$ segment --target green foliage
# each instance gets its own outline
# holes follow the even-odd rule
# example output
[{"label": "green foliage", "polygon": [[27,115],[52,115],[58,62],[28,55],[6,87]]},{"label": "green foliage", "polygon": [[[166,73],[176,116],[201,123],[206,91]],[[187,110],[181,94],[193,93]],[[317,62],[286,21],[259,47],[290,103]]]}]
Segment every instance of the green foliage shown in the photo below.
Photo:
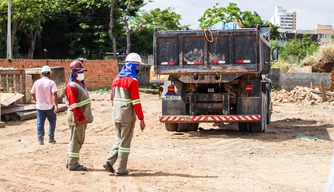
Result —
[{"label": "green foliage", "polygon": [[236,3],[228,3],[230,4],[226,7],[219,7],[219,3],[215,3],[217,4],[211,8],[209,8],[204,12],[203,16],[199,18],[200,26],[202,28],[207,28],[221,21],[232,22],[230,21],[238,20],[242,20],[242,13],[240,9],[241,8],[238,8]]},{"label": "green foliage", "polygon": [[[72,5],[72,10],[77,10],[74,12],[66,12],[66,14],[72,16],[69,19],[65,18],[66,22],[70,24],[71,30],[65,34],[65,38],[69,43],[69,57],[72,58],[83,57],[89,59],[102,59],[101,54],[106,50],[111,50],[111,45],[110,40],[108,35],[109,25],[109,14],[110,10],[109,5],[109,1],[105,0],[82,0],[77,3]],[[113,34],[117,37],[120,37],[124,31],[122,31],[123,27],[120,23],[115,23],[114,27],[118,33]],[[116,16],[120,17],[120,13],[118,11]]]},{"label": "green foliage", "polygon": [[153,42],[154,28],[158,28],[161,30],[179,30],[187,28],[189,26],[184,26],[180,24],[181,15],[175,13],[171,7],[163,10],[158,8],[148,11],[140,10],[135,17],[132,17],[129,22],[132,30],[131,41],[132,46],[131,47],[131,51],[136,52],[142,55],[146,55],[153,54]]},{"label": "green foliage", "polygon": [[260,16],[257,12],[253,12],[253,13],[250,11],[243,11],[241,14],[241,20],[243,24],[243,27],[247,28],[251,28],[256,26],[256,24],[258,24],[262,25],[263,23],[263,22]]},{"label": "green foliage", "polygon": [[273,40],[277,40],[279,38],[280,32],[278,31],[279,27],[279,26],[273,24],[267,21],[262,25],[265,26],[270,26],[270,39]]},{"label": "green foliage", "polygon": [[287,60],[290,56],[297,57],[299,57],[298,58],[297,62],[302,59],[307,55],[312,55],[318,49],[317,42],[312,41],[311,37],[307,35],[303,35],[305,36],[301,39],[293,39],[292,41],[288,42],[284,45],[283,50],[280,55],[280,56],[283,60]]},{"label": "green foliage", "polygon": [[277,88],[273,88],[272,87],[271,92],[278,92],[282,90],[283,89]]},{"label": "green foliage", "polygon": [[131,36],[132,42],[131,51],[134,52],[135,52],[141,55],[148,55],[153,54],[153,40],[154,28],[144,28],[144,29],[134,32]]},{"label": "green foliage", "polygon": [[6,58],[6,49],[5,36],[1,28],[0,29],[0,58]]},{"label": "green foliage", "polygon": [[231,3],[226,7],[219,7],[219,3],[215,3],[217,4],[211,8],[208,8],[204,13],[202,17],[198,20],[200,23],[200,27],[203,28],[207,28],[221,21],[230,22],[232,22],[236,20],[241,20],[244,28],[250,28],[255,27],[257,23],[258,24],[262,25],[264,23],[263,22],[260,16],[257,12],[252,12],[247,10],[243,11],[238,7],[236,3]]},{"label": "green foliage", "polygon": [[249,10],[241,11],[240,9],[237,5],[236,3],[231,3],[226,7],[219,7],[219,3],[215,3],[217,4],[211,8],[208,8],[204,13],[202,17],[200,17],[198,21],[200,22],[200,28],[208,28],[213,25],[221,21],[230,22],[232,22],[236,20],[241,20],[242,24],[243,24],[243,28],[252,28],[256,26],[258,24],[262,26],[270,26],[270,38],[273,39],[278,39],[279,35],[278,26],[276,26],[267,21],[263,21],[260,15],[256,12],[248,11]]},{"label": "green foliage", "polygon": [[[12,14],[13,48],[14,58],[22,57],[26,57],[29,49],[36,52],[33,54],[34,58],[56,58],[61,59],[65,58],[74,59],[79,57],[83,57],[89,59],[103,59],[103,53],[112,51],[112,43],[109,36],[110,8],[111,0],[12,0]],[[180,25],[181,15],[174,12],[172,8],[162,9],[155,9],[151,11],[137,11],[145,4],[143,0],[132,0],[129,12],[127,12],[127,7],[130,0],[116,0],[115,6],[113,12],[114,19],[113,30],[113,34],[117,40],[117,51],[121,54],[124,52],[126,45],[125,21],[123,20],[125,13],[130,22],[132,43],[132,50],[144,55],[153,53],[153,39],[154,27],[159,27],[160,29],[171,30],[185,29],[187,26]],[[0,57],[6,57],[7,7],[7,0],[0,0],[0,11],[1,15],[0,20]],[[42,51],[47,48],[47,54]],[[146,3],[152,1],[145,1]]]},{"label": "green foliage", "polygon": [[160,87],[160,85],[158,84],[154,84],[150,87],[153,89],[159,89]]},{"label": "green foliage", "polygon": [[[33,54],[35,38],[41,33],[42,29],[42,24],[49,18],[49,14],[52,13],[60,12],[64,6],[66,7],[67,0],[36,0],[32,1],[22,0],[12,0],[11,3],[12,37],[12,46],[14,50],[13,53],[15,53],[15,44],[18,44],[18,41],[16,40],[17,32],[20,31],[25,34],[26,38],[31,46],[30,48]],[[0,23],[3,30],[2,34],[6,36],[7,31],[5,29],[7,26],[7,14],[4,14],[0,19]],[[0,13],[7,13],[8,5],[8,1],[2,0],[0,3]]]},{"label": "green foliage", "polygon": [[274,40],[270,42],[271,48],[271,50],[278,48],[279,48],[279,41],[275,40]]},{"label": "green foliage", "polygon": [[144,26],[148,28],[158,28],[164,30],[178,30],[187,28],[189,26],[184,26],[180,25],[180,23],[181,15],[174,12],[173,8],[169,7],[163,10],[159,8],[154,9],[150,11],[141,10],[137,13],[136,17],[132,17],[130,21],[130,23],[132,30],[137,30],[140,26]]}]

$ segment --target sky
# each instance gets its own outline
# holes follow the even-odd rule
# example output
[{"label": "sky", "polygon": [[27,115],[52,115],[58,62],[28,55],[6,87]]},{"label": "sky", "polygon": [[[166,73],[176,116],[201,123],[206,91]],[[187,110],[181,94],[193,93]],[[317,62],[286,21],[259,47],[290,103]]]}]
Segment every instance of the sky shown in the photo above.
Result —
[{"label": "sky", "polygon": [[164,9],[168,7],[173,7],[175,13],[181,14],[182,18],[183,19],[179,22],[183,25],[190,25],[191,29],[198,29],[198,19],[202,16],[206,9],[214,6],[218,2],[220,6],[227,6],[231,2],[236,3],[242,11],[246,10],[255,11],[260,15],[262,19],[270,21],[270,17],[274,16],[276,6],[281,6],[289,12],[297,12],[297,30],[315,30],[317,24],[330,25],[334,26],[334,0],[237,0],[233,1],[205,0],[154,0],[154,2],[146,4],[143,8],[145,10],[151,10],[155,8],[159,8]]}]

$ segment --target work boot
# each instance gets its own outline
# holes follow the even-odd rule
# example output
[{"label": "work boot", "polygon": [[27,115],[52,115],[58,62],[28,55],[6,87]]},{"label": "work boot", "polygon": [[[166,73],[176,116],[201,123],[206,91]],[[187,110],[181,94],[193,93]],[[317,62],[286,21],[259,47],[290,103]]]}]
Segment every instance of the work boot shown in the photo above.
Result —
[{"label": "work boot", "polygon": [[129,175],[129,171],[127,170],[123,173],[116,172],[115,175],[116,176],[128,176]]},{"label": "work boot", "polygon": [[38,140],[38,144],[40,145],[44,145],[44,141],[42,140]]},{"label": "work boot", "polygon": [[113,173],[115,172],[115,171],[111,165],[107,162],[106,161],[103,165],[103,167],[104,167],[106,171]]},{"label": "work boot", "polygon": [[56,140],[54,139],[49,139],[49,143],[55,144],[56,142]]},{"label": "work boot", "polygon": [[77,167],[73,169],[69,169],[69,171],[88,171],[88,169],[82,165],[81,165],[77,166]]}]

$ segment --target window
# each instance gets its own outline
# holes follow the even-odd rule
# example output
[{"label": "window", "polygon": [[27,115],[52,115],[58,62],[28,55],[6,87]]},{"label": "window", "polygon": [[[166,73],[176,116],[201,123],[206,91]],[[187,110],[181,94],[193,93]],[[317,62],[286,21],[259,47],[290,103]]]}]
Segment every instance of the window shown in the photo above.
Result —
[{"label": "window", "polygon": [[319,34],[319,36],[318,34],[319,38],[325,38],[329,39],[332,38],[332,35],[328,34]]}]

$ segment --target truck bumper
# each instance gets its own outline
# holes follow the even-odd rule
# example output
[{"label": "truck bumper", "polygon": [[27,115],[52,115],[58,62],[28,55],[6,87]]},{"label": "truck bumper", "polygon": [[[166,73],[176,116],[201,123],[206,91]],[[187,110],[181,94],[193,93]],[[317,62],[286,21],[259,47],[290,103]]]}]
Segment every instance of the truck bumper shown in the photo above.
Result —
[{"label": "truck bumper", "polygon": [[199,116],[179,115],[166,115],[164,116],[160,116],[159,121],[165,123],[190,123],[209,122],[261,122],[261,115],[218,115],[220,116],[210,115],[207,116],[203,115]]}]

